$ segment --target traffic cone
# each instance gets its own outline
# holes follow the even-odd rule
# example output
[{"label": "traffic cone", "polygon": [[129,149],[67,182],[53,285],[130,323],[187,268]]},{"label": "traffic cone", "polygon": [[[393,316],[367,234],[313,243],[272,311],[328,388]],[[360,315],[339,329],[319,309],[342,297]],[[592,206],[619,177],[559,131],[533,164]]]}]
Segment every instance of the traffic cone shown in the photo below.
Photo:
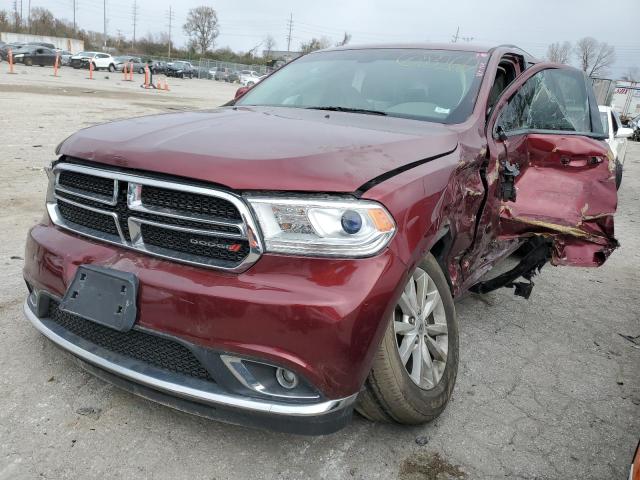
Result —
[{"label": "traffic cone", "polygon": [[133,64],[131,61],[129,64],[129,81],[133,81]]},{"label": "traffic cone", "polygon": [[92,61],[90,61],[89,68],[89,75],[88,79],[93,80],[93,77],[94,65]]},{"label": "traffic cone", "polygon": [[11,74],[14,74],[13,54],[12,49],[9,49],[8,54],[9,72],[7,73]]},{"label": "traffic cone", "polygon": [[127,75],[128,77],[127,72],[128,64],[126,63],[124,63],[123,68],[123,81],[127,81],[128,80]]},{"label": "traffic cone", "polygon": [[54,66],[54,75],[52,76],[56,77],[58,76],[59,62],[59,54],[56,53],[55,61]]}]

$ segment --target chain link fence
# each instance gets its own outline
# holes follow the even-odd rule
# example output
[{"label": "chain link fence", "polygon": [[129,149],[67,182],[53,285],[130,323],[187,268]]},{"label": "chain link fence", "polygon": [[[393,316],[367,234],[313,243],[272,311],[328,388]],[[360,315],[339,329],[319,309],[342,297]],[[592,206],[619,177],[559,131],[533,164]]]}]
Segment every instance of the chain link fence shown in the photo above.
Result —
[{"label": "chain link fence", "polygon": [[155,61],[160,61],[168,63],[178,61],[183,61],[191,63],[197,71],[197,78],[212,79],[215,72],[218,68],[227,68],[233,71],[249,70],[258,72],[260,75],[268,73],[266,65],[252,65],[214,60],[206,59],[173,58],[165,57],[149,57],[145,56],[144,59],[149,58]]}]

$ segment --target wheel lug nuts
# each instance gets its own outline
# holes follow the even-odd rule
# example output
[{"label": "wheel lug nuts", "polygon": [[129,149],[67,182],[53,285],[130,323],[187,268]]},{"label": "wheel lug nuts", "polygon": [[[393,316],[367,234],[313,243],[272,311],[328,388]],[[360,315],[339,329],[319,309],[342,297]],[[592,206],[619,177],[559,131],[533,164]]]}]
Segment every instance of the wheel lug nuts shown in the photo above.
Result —
[{"label": "wheel lug nuts", "polygon": [[410,317],[409,319],[409,323],[412,325],[416,324],[415,323],[415,319],[414,317]]}]

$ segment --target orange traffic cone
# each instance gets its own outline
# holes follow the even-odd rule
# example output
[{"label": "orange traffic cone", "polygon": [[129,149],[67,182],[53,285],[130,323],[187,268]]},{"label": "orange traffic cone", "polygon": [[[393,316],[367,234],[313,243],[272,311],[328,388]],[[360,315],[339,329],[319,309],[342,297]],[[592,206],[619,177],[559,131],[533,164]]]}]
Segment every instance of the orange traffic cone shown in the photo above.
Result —
[{"label": "orange traffic cone", "polygon": [[7,73],[11,74],[15,74],[14,69],[13,57],[13,53],[12,49],[9,49],[8,54],[9,72]]}]

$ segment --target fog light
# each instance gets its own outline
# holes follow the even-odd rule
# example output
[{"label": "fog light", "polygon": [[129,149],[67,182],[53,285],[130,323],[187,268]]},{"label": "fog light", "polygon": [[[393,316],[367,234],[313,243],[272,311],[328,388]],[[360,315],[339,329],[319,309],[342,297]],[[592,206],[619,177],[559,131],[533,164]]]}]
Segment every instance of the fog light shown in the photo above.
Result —
[{"label": "fog light", "polygon": [[286,389],[291,389],[295,388],[298,384],[298,378],[296,374],[288,370],[281,368],[276,368],[276,378],[279,385]]}]

